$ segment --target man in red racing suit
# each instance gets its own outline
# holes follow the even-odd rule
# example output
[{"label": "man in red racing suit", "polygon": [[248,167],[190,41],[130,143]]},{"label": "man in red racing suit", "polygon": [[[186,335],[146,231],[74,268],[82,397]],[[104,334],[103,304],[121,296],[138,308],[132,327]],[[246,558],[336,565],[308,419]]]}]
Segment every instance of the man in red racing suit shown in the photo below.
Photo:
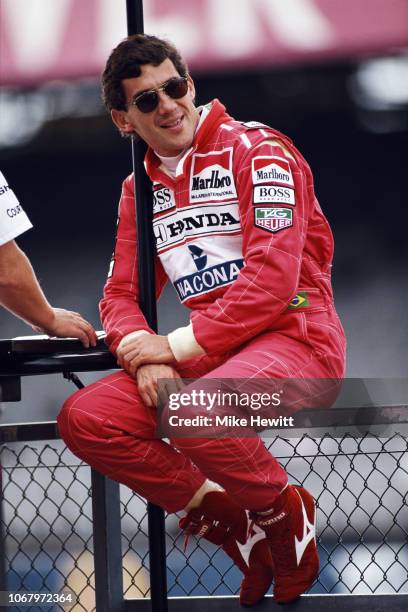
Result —
[{"label": "man in red racing suit", "polygon": [[148,326],[139,306],[133,175],[124,181],[119,210],[116,246],[100,309],[109,347],[124,368],[74,394],[65,404],[59,418],[60,433],[72,451],[101,472],[125,484],[171,513],[185,509],[188,514],[179,522],[183,528],[222,546],[244,573],[240,596],[242,605],[257,604],[274,580],[274,598],[281,603],[293,600],[312,585],[319,567],[315,538],[315,504],[312,495],[303,488],[288,484],[287,474],[258,437],[174,438],[168,443],[155,437],[157,378],[314,379],[340,379],[344,376],[345,342],[343,330],[334,307],[330,277],[333,248],[332,234],[315,196],[310,168],[287,136],[256,122],[244,123],[232,119],[218,100],[198,109],[194,104],[194,85],[175,47],[154,37],[138,35],[122,42],[109,57],[103,80],[105,102],[117,127],[124,133],[136,133],[147,142],[146,169],[154,188],[153,226],[156,243],[156,284],[158,297],[169,278],[183,304],[192,310],[190,324],[164,336],[156,335]]}]

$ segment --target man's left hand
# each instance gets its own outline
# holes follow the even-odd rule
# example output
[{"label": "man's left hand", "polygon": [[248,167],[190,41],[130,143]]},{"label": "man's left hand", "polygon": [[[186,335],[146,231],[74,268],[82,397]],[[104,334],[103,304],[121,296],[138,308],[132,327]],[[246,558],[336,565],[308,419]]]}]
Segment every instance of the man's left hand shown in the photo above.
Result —
[{"label": "man's left hand", "polygon": [[118,364],[125,370],[134,377],[139,366],[146,363],[158,363],[162,364],[167,363],[175,363],[175,358],[168,341],[167,336],[148,334],[140,334],[133,338],[125,339],[120,343],[116,352]]}]

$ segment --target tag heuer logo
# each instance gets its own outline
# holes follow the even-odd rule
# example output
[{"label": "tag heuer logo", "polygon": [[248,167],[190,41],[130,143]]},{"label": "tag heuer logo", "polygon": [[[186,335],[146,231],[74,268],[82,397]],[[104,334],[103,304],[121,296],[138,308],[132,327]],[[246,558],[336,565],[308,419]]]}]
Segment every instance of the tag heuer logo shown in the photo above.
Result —
[{"label": "tag heuer logo", "polygon": [[197,154],[193,156],[190,181],[190,202],[193,203],[209,201],[226,201],[236,198],[237,196],[232,169],[232,148],[228,148],[221,151],[216,151],[206,154]]},{"label": "tag heuer logo", "polygon": [[266,208],[256,207],[254,211],[255,219],[255,225],[269,232],[274,233],[292,226],[293,224],[293,213],[292,209],[286,208]]}]

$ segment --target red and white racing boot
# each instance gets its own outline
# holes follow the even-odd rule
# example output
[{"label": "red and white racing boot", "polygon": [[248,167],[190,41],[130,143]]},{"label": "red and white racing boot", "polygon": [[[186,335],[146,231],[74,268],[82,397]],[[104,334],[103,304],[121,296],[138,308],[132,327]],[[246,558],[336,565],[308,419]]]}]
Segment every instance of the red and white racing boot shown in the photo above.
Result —
[{"label": "red and white racing boot", "polygon": [[315,502],[311,494],[303,487],[288,485],[277,499],[273,508],[266,512],[260,513],[251,513],[254,522],[265,531],[270,543],[274,566],[274,599],[279,603],[287,603],[296,599],[310,587],[318,576],[319,568],[319,560],[316,543],[316,513]]},{"label": "red and white racing boot", "polygon": [[211,491],[204,496],[200,506],[191,510],[179,523],[180,527],[186,531],[187,537],[186,545],[190,534],[202,537],[219,546],[228,554],[244,575],[240,591],[240,604],[247,607],[255,605],[262,599],[272,583],[273,577],[273,563],[268,540],[263,530],[254,524],[248,534],[249,523],[247,511],[239,507],[224,491]]}]

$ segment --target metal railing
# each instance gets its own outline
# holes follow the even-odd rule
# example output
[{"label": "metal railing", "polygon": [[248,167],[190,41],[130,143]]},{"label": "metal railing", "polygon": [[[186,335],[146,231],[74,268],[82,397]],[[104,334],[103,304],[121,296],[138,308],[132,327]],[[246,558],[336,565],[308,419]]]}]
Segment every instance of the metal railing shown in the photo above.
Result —
[{"label": "metal railing", "polygon": [[[0,426],[2,477],[3,546],[6,563],[7,589],[12,592],[72,592],[75,602],[69,606],[55,605],[52,610],[99,611],[150,610],[150,572],[148,527],[145,501],[129,490],[105,478],[82,463],[67,449],[59,438],[55,422]],[[314,494],[318,504],[318,536],[321,571],[309,594],[301,598],[302,609],[327,610],[327,605],[336,605],[339,610],[408,610],[408,515],[407,494],[408,472],[408,444],[406,435],[399,432],[361,435],[361,417],[360,432],[340,432],[336,429],[316,438],[304,432],[298,435],[284,431],[265,442],[287,471],[291,482],[304,485]],[[204,540],[190,542],[185,553],[176,515],[166,517],[166,550],[169,610],[185,610],[193,605],[199,610],[238,610],[236,595],[242,576],[223,552]],[[407,423],[406,407],[381,408],[375,410],[377,423],[392,423],[397,413],[399,423]],[[268,610],[275,609],[275,605],[269,598],[265,604]],[[15,605],[12,610],[39,609]],[[111,360],[102,365],[100,356],[100,370],[111,365]],[[30,373],[36,369],[31,358]]]}]

